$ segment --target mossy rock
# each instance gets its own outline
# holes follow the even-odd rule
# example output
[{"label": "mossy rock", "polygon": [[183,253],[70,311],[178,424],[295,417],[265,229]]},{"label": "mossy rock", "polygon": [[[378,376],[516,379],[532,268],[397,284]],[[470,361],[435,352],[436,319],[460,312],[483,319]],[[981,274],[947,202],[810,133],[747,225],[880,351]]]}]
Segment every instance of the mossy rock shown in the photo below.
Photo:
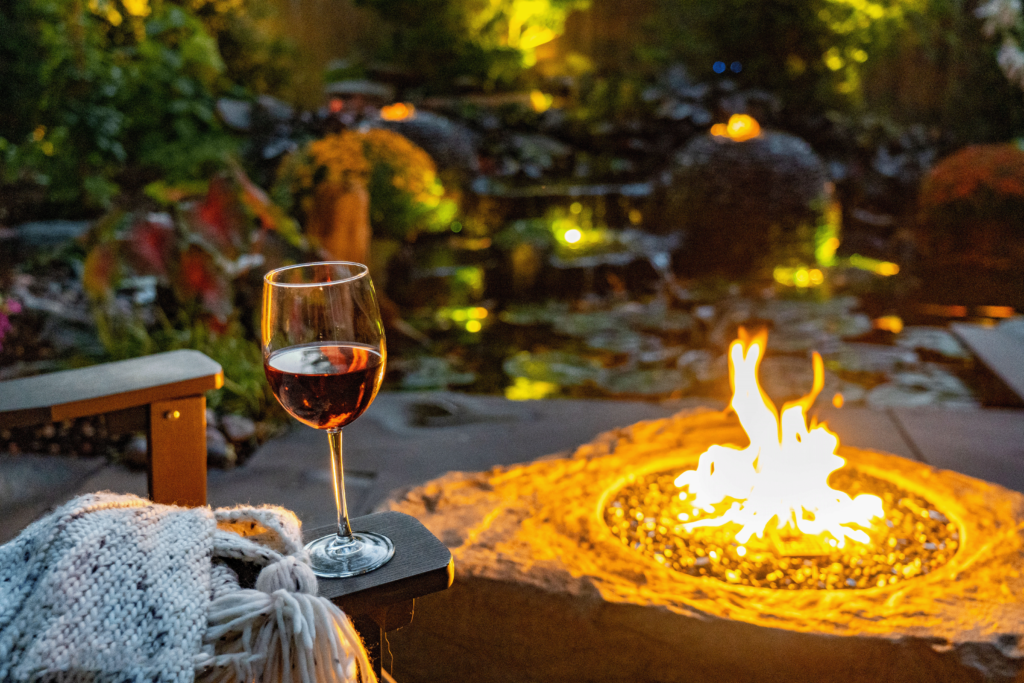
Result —
[{"label": "mossy rock", "polygon": [[793,135],[776,131],[763,131],[758,137],[740,142],[708,134],[693,139],[677,154],[665,198],[665,216],[673,229],[683,231],[686,236],[685,245],[676,262],[677,269],[684,275],[716,273],[728,276],[746,275],[793,259],[813,263],[815,232],[832,193],[824,164],[807,142]]}]

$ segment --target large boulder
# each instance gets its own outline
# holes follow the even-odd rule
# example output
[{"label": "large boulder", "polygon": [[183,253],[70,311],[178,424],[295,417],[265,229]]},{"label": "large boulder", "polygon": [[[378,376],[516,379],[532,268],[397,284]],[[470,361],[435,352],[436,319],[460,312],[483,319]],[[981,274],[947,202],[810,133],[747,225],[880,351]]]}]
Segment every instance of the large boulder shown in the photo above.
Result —
[{"label": "large boulder", "polygon": [[786,681],[790,683],[859,682],[1015,681],[1024,666],[1024,655],[1018,646],[1024,633],[1024,532],[1024,496],[992,484],[895,456],[847,447],[839,451],[853,467],[926,499],[959,527],[960,550],[947,562],[925,575],[881,587],[845,590],[782,590],[741,585],[680,573],[622,544],[601,518],[610,491],[622,485],[631,473],[682,469],[713,443],[744,443],[745,437],[734,417],[705,410],[638,424],[601,435],[569,456],[477,473],[452,473],[403,494],[389,507],[416,516],[452,550],[457,572],[452,589],[417,601],[412,625],[389,635],[397,680],[413,683],[439,681],[506,683],[671,683]]},{"label": "large boulder", "polygon": [[682,231],[686,236],[685,248],[677,260],[677,268],[685,275],[715,273],[730,276],[746,275],[763,267],[776,265],[794,258],[808,265],[814,262],[814,234],[833,193],[824,164],[806,141],[785,132],[764,130],[758,137],[743,141],[707,134],[694,138],[676,156],[664,197],[664,220],[671,229]]},{"label": "large boulder", "polygon": [[477,135],[468,127],[435,113],[417,110],[412,116],[398,120],[387,120],[382,118],[371,123],[373,127],[385,128],[401,134],[426,151],[435,162],[440,170],[455,169],[467,173],[476,173],[479,169],[477,154]]}]

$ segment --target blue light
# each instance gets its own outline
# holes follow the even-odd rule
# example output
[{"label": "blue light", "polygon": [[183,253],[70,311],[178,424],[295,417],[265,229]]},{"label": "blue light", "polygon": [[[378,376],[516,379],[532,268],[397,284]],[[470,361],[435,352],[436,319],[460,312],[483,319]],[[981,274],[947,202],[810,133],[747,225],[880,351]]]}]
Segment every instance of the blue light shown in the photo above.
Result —
[{"label": "blue light", "polygon": [[731,71],[735,73],[740,73],[742,69],[742,64],[738,61],[734,61],[730,66]]},{"label": "blue light", "polygon": [[718,61],[713,64],[713,71],[719,74],[724,73],[726,69],[726,65],[723,61]]}]

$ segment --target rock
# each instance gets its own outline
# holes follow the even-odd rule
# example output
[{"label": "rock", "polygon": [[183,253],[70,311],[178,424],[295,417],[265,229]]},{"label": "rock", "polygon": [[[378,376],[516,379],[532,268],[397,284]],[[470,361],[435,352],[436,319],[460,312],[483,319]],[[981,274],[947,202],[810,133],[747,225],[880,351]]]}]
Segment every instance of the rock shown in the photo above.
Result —
[{"label": "rock", "polygon": [[477,150],[478,136],[469,128],[437,114],[429,112],[417,111],[414,115],[406,119],[396,121],[376,120],[371,125],[398,132],[426,151],[441,170],[452,168],[467,172],[474,173],[480,171]]},{"label": "rock", "polygon": [[1016,316],[1008,319],[1001,322],[997,327],[1000,332],[1024,341],[1024,316]]},{"label": "rock", "polygon": [[129,467],[142,468],[148,467],[149,457],[147,436],[143,435],[135,435],[129,440],[124,449],[122,454],[124,461]]},{"label": "rock", "polygon": [[257,104],[269,118],[279,122],[286,122],[291,120],[295,114],[295,109],[288,103],[269,95],[261,95],[257,97]]},{"label": "rock", "polygon": [[328,96],[347,97],[361,97],[382,103],[391,102],[395,96],[395,88],[387,84],[366,80],[353,79],[333,82],[326,85],[324,91]]},{"label": "rock", "polygon": [[236,462],[237,458],[233,444],[229,443],[227,439],[222,432],[217,429],[209,426],[206,433],[207,441],[207,463],[208,467],[220,469],[229,469],[233,468]]},{"label": "rock", "polygon": [[913,369],[893,373],[891,381],[875,387],[868,392],[865,399],[869,406],[877,408],[930,406],[952,408],[976,408],[980,407],[969,388],[958,378],[937,365],[931,364],[921,364]]},{"label": "rock", "polygon": [[86,233],[91,225],[90,221],[52,220],[24,223],[14,228],[20,241],[27,246],[33,248],[42,248],[60,246],[77,239]]},{"label": "rock", "polygon": [[896,338],[895,342],[897,346],[910,349],[929,351],[951,359],[961,360],[971,358],[970,354],[957,340],[953,335],[944,329],[936,327],[918,326],[910,326],[904,328]]},{"label": "rock", "polygon": [[639,370],[610,370],[604,374],[598,384],[610,394],[630,396],[631,395],[642,396],[664,395],[676,392],[684,392],[692,386],[692,378],[682,371],[675,369],[643,369]]},{"label": "rock", "polygon": [[685,370],[695,377],[698,382],[709,383],[727,375],[728,369],[726,356],[716,357],[711,351],[704,349],[693,349],[685,352],[677,359],[677,367]]},{"label": "rock", "polygon": [[206,408],[206,421],[207,427],[220,427],[220,421],[218,416],[216,412],[210,408]]},{"label": "rock", "polygon": [[806,142],[792,135],[776,131],[763,131],[759,137],[741,143],[708,134],[696,137],[678,154],[666,192],[662,221],[673,230],[686,234],[686,245],[677,260],[677,268],[686,274],[720,273],[735,276],[777,265],[790,258],[799,258],[804,264],[814,263],[814,231],[821,219],[820,212],[831,195],[825,165]]},{"label": "rock", "polygon": [[916,352],[908,348],[895,347],[878,344],[858,343],[844,343],[826,356],[829,361],[840,369],[850,372],[867,373],[891,373],[900,368],[915,365],[920,360]]},{"label": "rock", "polygon": [[220,423],[220,427],[229,442],[236,444],[248,441],[256,435],[255,423],[250,419],[243,416],[229,414],[222,417]]},{"label": "rock", "polygon": [[243,132],[247,132],[251,129],[252,121],[252,103],[248,101],[228,98],[219,98],[216,103],[216,109],[217,113],[223,122],[229,127],[237,131]]},{"label": "rock", "polygon": [[401,495],[386,507],[415,516],[452,550],[456,570],[453,588],[417,601],[416,617],[410,626],[389,635],[396,679],[412,683],[445,680],[520,682],[634,683],[641,681],[704,683],[724,681],[852,682],[1014,681],[1024,665],[1019,645],[1024,634],[1024,581],[1018,568],[1024,563],[1024,495],[973,478],[890,455],[850,448],[839,450],[849,462],[918,491],[959,527],[962,548],[950,561],[924,576],[877,589],[791,591],[744,587],[678,573],[620,544],[596,513],[605,494],[628,474],[644,468],[685,466],[712,443],[741,443],[745,438],[733,420],[720,413],[694,411],[609,432],[578,448],[569,458],[555,458],[478,473],[451,473]]}]

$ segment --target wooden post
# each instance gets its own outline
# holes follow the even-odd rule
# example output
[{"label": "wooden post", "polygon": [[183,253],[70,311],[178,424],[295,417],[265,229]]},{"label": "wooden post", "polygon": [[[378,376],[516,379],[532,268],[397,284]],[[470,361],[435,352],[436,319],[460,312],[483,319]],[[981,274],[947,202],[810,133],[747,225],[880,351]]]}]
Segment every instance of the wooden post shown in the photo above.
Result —
[{"label": "wooden post", "polygon": [[155,503],[172,504],[192,507],[205,505],[207,493],[206,400],[204,395],[193,396],[154,402],[149,406],[149,426],[148,433],[149,459],[148,478],[150,497]]}]

